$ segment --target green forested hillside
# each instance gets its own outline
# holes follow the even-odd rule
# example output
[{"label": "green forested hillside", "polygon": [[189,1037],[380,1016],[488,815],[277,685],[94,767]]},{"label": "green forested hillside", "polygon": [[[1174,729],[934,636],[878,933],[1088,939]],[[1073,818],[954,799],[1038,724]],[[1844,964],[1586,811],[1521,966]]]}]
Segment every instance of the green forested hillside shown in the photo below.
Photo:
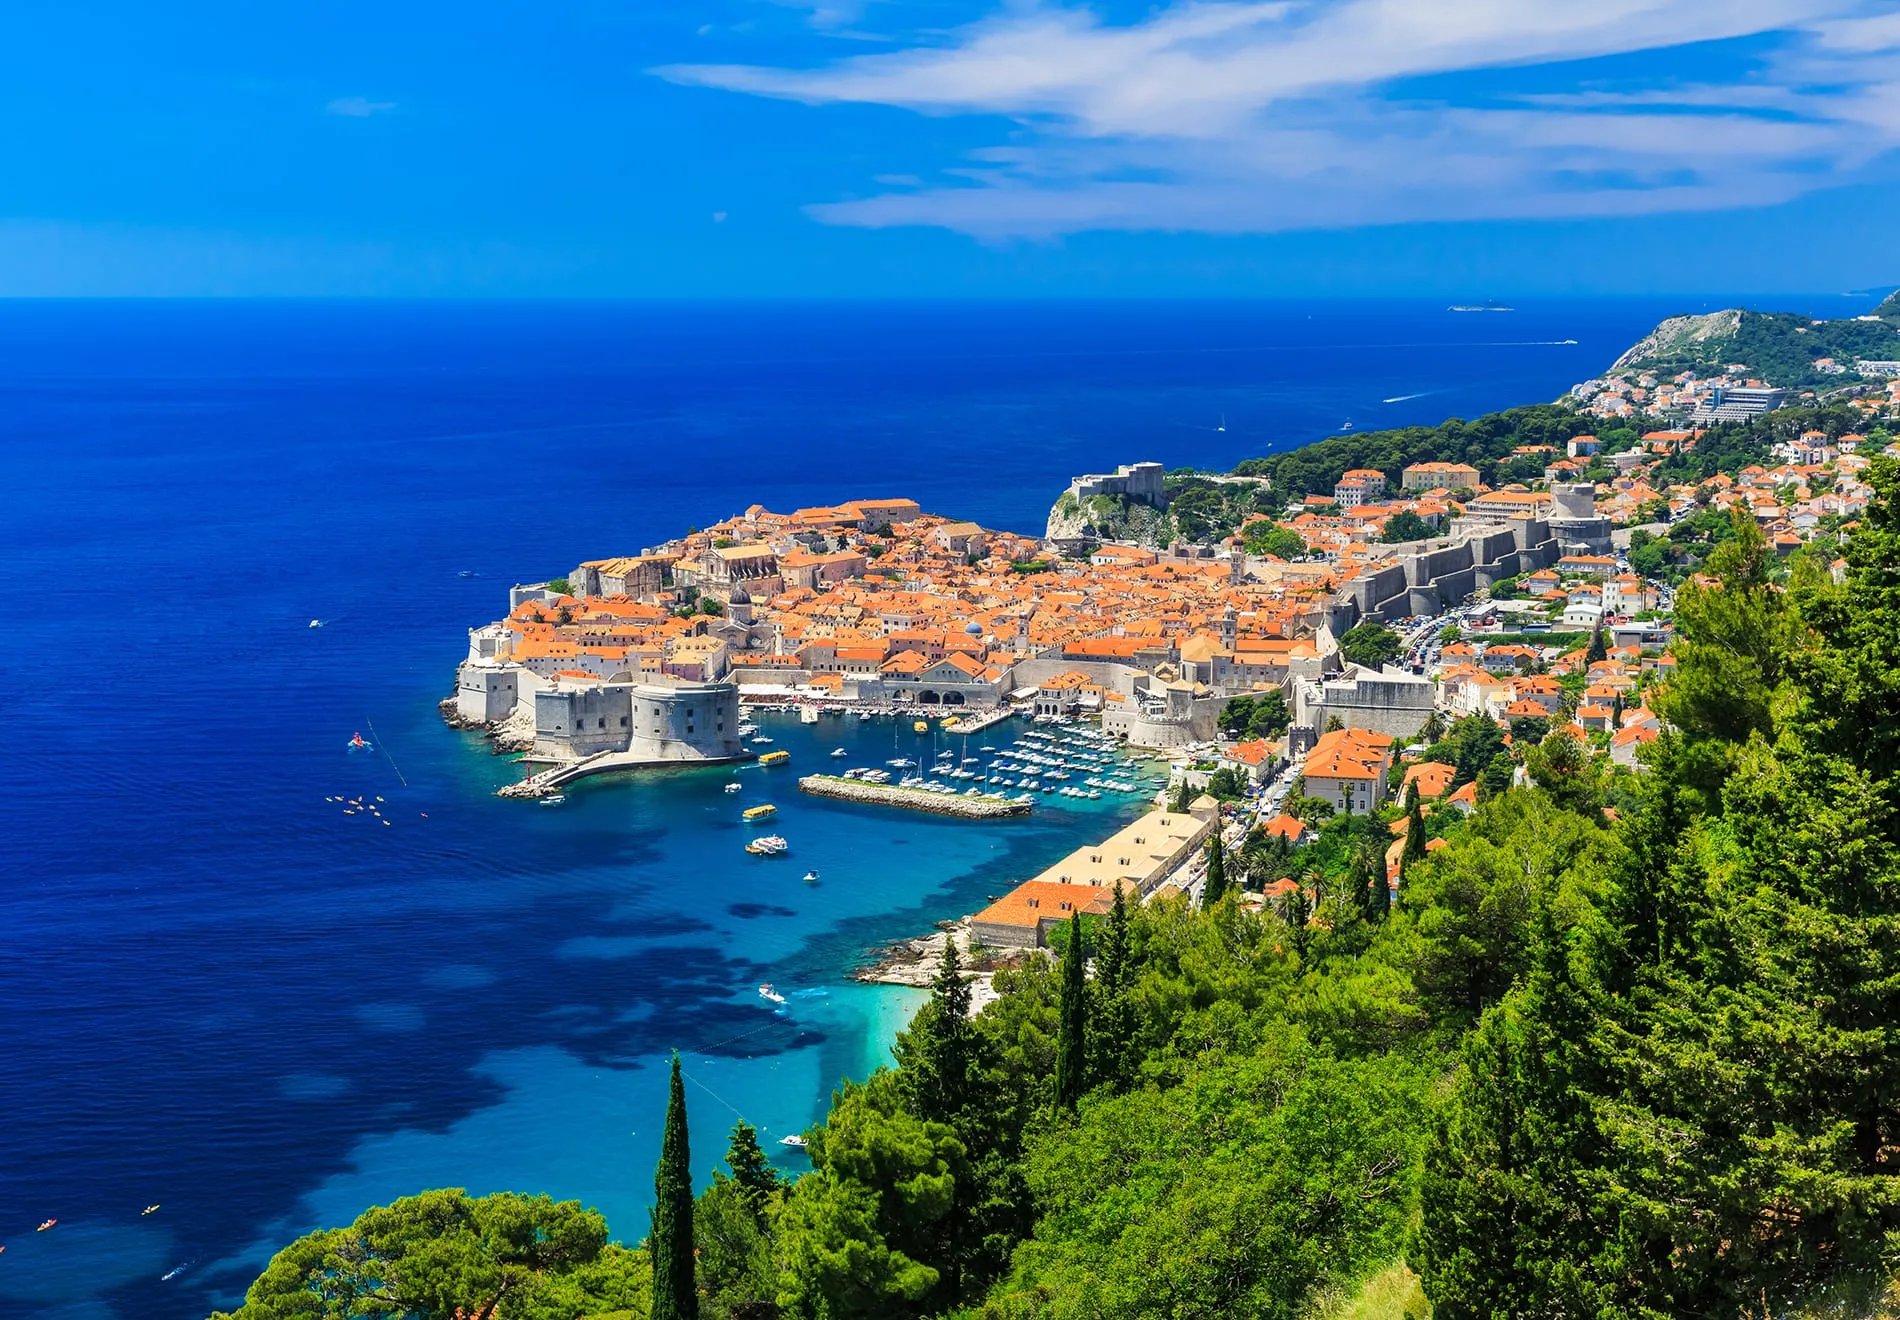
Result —
[{"label": "green forested hillside", "polygon": [[[1273,491],[1283,499],[1310,493],[1330,494],[1341,474],[1356,467],[1382,470],[1395,487],[1402,469],[1409,464],[1428,461],[1463,462],[1476,467],[1486,481],[1492,480],[1498,464],[1520,445],[1552,445],[1561,449],[1572,436],[1596,432],[1595,421],[1557,403],[1508,409],[1468,421],[1454,418],[1434,427],[1415,427],[1338,435],[1283,453],[1244,461],[1233,470],[1239,475],[1271,476]],[[1540,461],[1524,475],[1541,476],[1544,467]]]},{"label": "green forested hillside", "polygon": [[[1664,336],[1650,351],[1635,351],[1619,360],[1618,366],[1646,369],[1665,375],[1691,369],[1705,375],[1718,372],[1730,364],[1741,364],[1770,384],[1792,388],[1837,386],[1859,379],[1851,370],[1858,359],[1892,360],[1900,356],[1900,328],[1886,320],[1837,319],[1817,321],[1803,314],[1745,311],[1714,314],[1733,318],[1733,329],[1723,322],[1721,334]],[[1848,370],[1845,376],[1822,371],[1813,364],[1829,357]],[[1875,314],[1882,315],[1896,302],[1890,298]],[[1713,318],[1679,318],[1688,321],[1712,322]],[[1666,322],[1659,333],[1674,323]]]},{"label": "green forested hillside", "polygon": [[1438,1318],[1890,1314],[1900,1235],[1900,469],[1881,458],[1869,473],[1879,495],[1849,545],[1839,585],[1802,560],[1784,588],[1753,521],[1740,517],[1705,566],[1720,585],[1681,592],[1679,672],[1652,701],[1670,724],[1644,774],[1610,773],[1558,732],[1510,748],[1457,727],[1435,747],[1482,796],[1470,820],[1449,809],[1421,816],[1448,848],[1410,847],[1397,909],[1372,901],[1390,832],[1384,819],[1328,819],[1317,843],[1296,852],[1258,837],[1224,862],[1230,874],[1298,882],[1278,907],[1252,913],[1230,895],[1203,913],[1164,901],[1063,932],[1064,962],[999,975],[1002,998],[973,1019],[953,964],[897,1048],[899,1066],[842,1088],[811,1142],[812,1171],[786,1186],[766,1170],[748,1131],[735,1133],[728,1168],[693,1206],[698,1292],[653,1304],[647,1253],[604,1246],[597,1215],[526,1198],[405,1202],[288,1247],[253,1288],[239,1318],[649,1316],[1192,1318],[1365,1314],[1354,1297],[1404,1299],[1415,1269]]}]

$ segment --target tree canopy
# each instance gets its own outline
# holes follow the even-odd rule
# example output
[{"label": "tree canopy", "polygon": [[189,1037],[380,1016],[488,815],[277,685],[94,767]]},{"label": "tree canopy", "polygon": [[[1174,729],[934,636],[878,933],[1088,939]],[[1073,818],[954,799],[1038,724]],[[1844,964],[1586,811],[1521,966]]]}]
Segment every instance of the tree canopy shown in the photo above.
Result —
[{"label": "tree canopy", "polygon": [[1376,669],[1398,658],[1404,652],[1404,644],[1399,635],[1375,620],[1366,620],[1349,629],[1339,640],[1341,654],[1352,663]]}]

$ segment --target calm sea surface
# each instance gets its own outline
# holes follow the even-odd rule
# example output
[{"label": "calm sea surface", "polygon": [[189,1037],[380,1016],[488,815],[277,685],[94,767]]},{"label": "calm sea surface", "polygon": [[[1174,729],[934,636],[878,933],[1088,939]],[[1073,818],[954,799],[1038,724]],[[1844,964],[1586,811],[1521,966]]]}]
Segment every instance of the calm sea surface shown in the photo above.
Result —
[{"label": "calm sea surface", "polygon": [[[789,781],[842,741],[866,764],[924,744],[890,721],[767,722],[793,767],[745,771],[746,797],[726,797],[719,770],[593,784],[554,810],[494,798],[511,767],[436,717],[470,628],[504,612],[508,588],[762,504],[778,509],[891,494],[994,526],[1035,531],[1069,474],[1142,459],[1220,467],[1337,430],[1427,422],[1550,397],[1600,369],[1663,315],[1697,308],[1679,302],[1527,305],[1512,314],[1454,315],[1435,305],[1307,304],[807,306],[200,304],[0,304],[0,565],[10,602],[0,681],[9,752],[0,765],[0,1316],[185,1320],[235,1297],[276,1243],[424,1186],[543,1191],[599,1205],[628,1242],[644,1236],[669,1049],[686,1054],[697,1166],[711,1169],[735,1114],[781,1136],[819,1117],[836,1082],[876,1067],[916,996],[849,984],[840,974],[865,947],[967,911],[1128,814],[1126,803],[1047,800],[1031,821],[971,825],[799,799]],[[742,855],[739,801],[776,800],[793,857],[764,863]],[[344,815],[326,796],[381,795],[383,818]],[[789,995],[781,1012],[756,994],[762,979]],[[377,753],[345,750],[360,729]]]}]

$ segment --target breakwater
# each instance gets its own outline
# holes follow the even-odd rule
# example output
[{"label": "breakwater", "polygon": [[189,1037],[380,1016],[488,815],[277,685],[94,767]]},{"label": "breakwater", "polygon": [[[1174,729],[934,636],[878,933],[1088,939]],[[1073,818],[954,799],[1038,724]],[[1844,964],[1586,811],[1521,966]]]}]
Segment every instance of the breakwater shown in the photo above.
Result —
[{"label": "breakwater", "polygon": [[798,780],[800,791],[813,795],[875,805],[891,806],[966,819],[991,819],[1030,814],[1030,804],[992,795],[969,796],[937,793],[922,789],[867,783],[835,776],[813,775]]}]

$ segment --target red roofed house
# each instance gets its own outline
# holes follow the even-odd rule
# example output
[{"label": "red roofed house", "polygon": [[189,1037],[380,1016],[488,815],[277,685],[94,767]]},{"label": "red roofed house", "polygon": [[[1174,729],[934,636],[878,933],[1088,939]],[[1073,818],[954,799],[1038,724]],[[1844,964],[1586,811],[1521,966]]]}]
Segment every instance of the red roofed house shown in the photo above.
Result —
[{"label": "red roofed house", "polygon": [[1293,846],[1302,846],[1315,840],[1318,834],[1297,818],[1281,813],[1261,827],[1268,836],[1284,838]]},{"label": "red roofed house", "polygon": [[1074,911],[1106,915],[1112,903],[1112,892],[1100,886],[1067,884],[1028,880],[972,918],[972,939],[997,948],[1046,948],[1048,930],[1069,919]]},{"label": "red roofed house", "polygon": [[1386,775],[1392,761],[1395,740],[1389,735],[1358,729],[1344,729],[1321,735],[1308,754],[1302,770],[1306,795],[1326,801],[1337,810],[1349,813],[1368,813],[1376,811],[1385,798]]},{"label": "red roofed house", "polygon": [[1456,773],[1455,767],[1441,762],[1422,762],[1409,767],[1404,775],[1401,788],[1402,798],[1413,783],[1417,783],[1419,795],[1422,800],[1434,800],[1450,788]]},{"label": "red roofed house", "polygon": [[1250,781],[1257,783],[1270,774],[1279,761],[1274,745],[1262,738],[1234,744],[1222,750],[1217,758],[1220,768],[1229,768],[1247,776]]}]

